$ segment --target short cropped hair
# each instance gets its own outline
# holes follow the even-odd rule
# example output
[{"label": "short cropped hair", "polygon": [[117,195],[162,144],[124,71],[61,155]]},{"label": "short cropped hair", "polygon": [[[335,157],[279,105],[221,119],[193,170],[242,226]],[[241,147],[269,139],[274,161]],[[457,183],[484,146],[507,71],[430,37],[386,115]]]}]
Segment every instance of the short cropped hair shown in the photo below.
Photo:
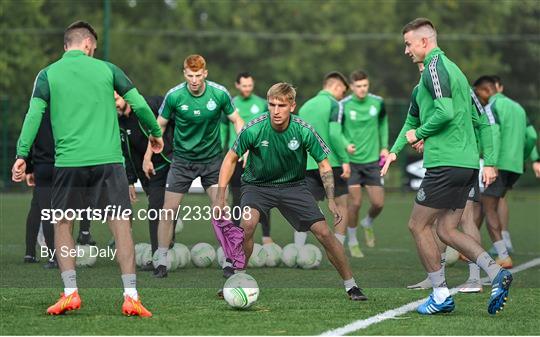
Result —
[{"label": "short cropped hair", "polygon": [[239,84],[241,79],[244,78],[252,78],[252,75],[248,72],[241,72],[237,74],[236,79],[236,83],[238,83]]},{"label": "short cropped hair", "polygon": [[89,23],[82,21],[76,21],[67,27],[64,33],[64,45],[68,46],[81,43],[84,39],[89,37],[93,39],[93,40],[97,42],[98,36],[95,30]]},{"label": "short cropped hair", "polygon": [[490,75],[491,79],[492,78],[495,83],[495,84],[502,85],[502,81],[500,77],[501,76],[495,75]]},{"label": "short cropped hair", "polygon": [[328,85],[330,81],[338,81],[340,82],[348,89],[349,86],[346,77],[341,73],[337,71],[333,71],[327,74],[326,74],[323,81],[323,85],[324,87]]},{"label": "short cropped hair", "polygon": [[492,77],[494,76],[487,75],[483,75],[476,80],[473,85],[474,87],[487,86],[488,86],[494,89],[495,88],[496,80]]},{"label": "short cropped hair", "polygon": [[285,100],[292,104],[295,102],[296,96],[296,91],[294,87],[290,84],[285,82],[275,83],[268,91],[267,96],[268,99],[272,98],[276,98],[280,100]]},{"label": "short cropped hair", "polygon": [[413,31],[426,26],[430,28],[434,31],[436,31],[436,30],[433,24],[429,19],[425,18],[416,18],[410,22],[405,25],[402,30],[402,36],[410,31]]},{"label": "short cropped hair", "polygon": [[365,71],[361,70],[354,70],[350,75],[350,82],[353,83],[361,80],[368,79],[368,75]]},{"label": "short cropped hair", "polygon": [[189,55],[184,61],[183,65],[184,69],[188,69],[192,71],[198,71],[202,69],[206,69],[206,62],[204,58],[200,55],[196,54],[192,54],[194,55]]}]

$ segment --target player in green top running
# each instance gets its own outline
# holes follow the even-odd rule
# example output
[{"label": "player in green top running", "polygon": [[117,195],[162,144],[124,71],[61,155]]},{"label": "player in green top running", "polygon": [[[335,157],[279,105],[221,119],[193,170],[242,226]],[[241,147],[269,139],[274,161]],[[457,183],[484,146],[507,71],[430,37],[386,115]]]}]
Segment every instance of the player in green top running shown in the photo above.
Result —
[{"label": "player in green top running", "polygon": [[[267,104],[266,100],[254,94],[255,82],[253,76],[247,72],[242,72],[237,75],[235,85],[240,95],[233,97],[233,102],[240,116],[246,123],[266,112],[267,112]],[[240,204],[240,197],[241,177],[245,164],[241,157],[241,165],[237,165],[230,183],[230,188],[232,196],[232,207],[238,207]],[[226,147],[227,152],[232,147],[236,139],[236,132],[233,125],[225,115],[223,115],[221,127],[222,142]],[[261,225],[263,234],[262,237],[262,243],[264,244],[273,242],[270,235],[270,218],[266,219],[262,219]],[[240,225],[240,219],[232,219],[236,225]]]},{"label": "player in green top running", "polygon": [[277,208],[297,231],[311,231],[325,248],[329,260],[335,267],[344,281],[345,288],[351,300],[367,300],[361,289],[357,286],[342,246],[329,229],[324,217],[313,196],[307,188],[305,181],[306,165],[308,154],[318,163],[320,174],[325,188],[329,209],[334,215],[336,225],[342,220],[334,200],[335,196],[333,173],[327,156],[330,150],[323,140],[311,126],[300,118],[291,114],[296,106],[296,91],[289,83],[277,83],[269,89],[267,95],[269,112],[249,122],[239,135],[235,143],[223,161],[219,177],[219,187],[216,207],[221,209],[225,206],[226,189],[239,158],[249,151],[249,157],[242,179],[243,183],[241,204],[243,210],[247,208],[242,217],[241,225],[244,230],[244,250],[248,261],[253,249],[253,234],[261,216],[266,217],[272,208]]},{"label": "player in green top running", "polygon": [[495,182],[484,190],[482,194],[482,206],[488,222],[488,231],[498,255],[497,263],[506,268],[512,268],[512,261],[501,233],[501,222],[497,210],[500,200],[515,183],[523,172],[523,162],[529,155],[536,141],[536,132],[531,133],[527,132],[528,122],[524,109],[516,102],[497,92],[494,79],[489,76],[482,76],[474,82],[475,90],[481,101],[486,104],[485,109],[500,126],[500,149],[496,166],[499,170],[499,174]]},{"label": "player in green top running", "polygon": [[[344,220],[334,226],[335,237],[343,244],[345,239],[347,223],[347,200],[348,196],[347,181],[350,175],[349,157],[346,151],[346,146],[343,141],[342,123],[343,117],[343,109],[339,102],[344,96],[348,89],[347,79],[340,73],[335,71],[326,75],[323,81],[323,89],[314,97],[308,100],[299,110],[298,115],[313,127],[323,140],[331,149],[328,159],[333,170],[335,187],[335,202]],[[313,157],[308,157],[306,177],[306,182],[309,190],[318,201],[324,200],[325,194],[323,183],[320,177],[317,161]],[[307,237],[306,233],[296,231],[295,236],[295,245],[300,246],[304,245]]]},{"label": "player in green top running", "polygon": [[488,313],[494,314],[503,308],[508,296],[508,290],[512,281],[512,274],[498,265],[493,260],[471,236],[461,232],[457,228],[460,222],[464,207],[479,167],[479,156],[473,124],[473,113],[471,103],[470,87],[464,74],[444,53],[437,45],[437,32],[429,19],[419,18],[407,24],[402,31],[405,44],[405,54],[410,57],[414,63],[423,62],[425,66],[415,99],[418,117],[408,115],[406,122],[381,171],[381,176],[385,175],[390,164],[396,160],[399,151],[405,142],[411,144],[424,140],[424,166],[427,170],[417,195],[409,222],[409,228],[415,240],[420,257],[432,283],[433,291],[427,301],[418,307],[417,311],[421,314],[431,314],[454,311],[455,305],[447,287],[444,272],[440,262],[440,255],[430,227],[437,220],[437,234],[442,241],[460,252],[483,269],[488,274],[493,287],[488,305]]},{"label": "player in green top running", "polygon": [[[170,117],[175,119],[173,160],[167,177],[165,197],[163,208],[166,214],[160,221],[158,227],[158,265],[153,275],[159,278],[167,276],[166,264],[168,250],[172,238],[174,216],[184,196],[188,191],[193,181],[200,176],[202,185],[214,204],[216,189],[222,158],[222,148],[220,140],[220,129],[221,117],[224,113],[234,126],[238,133],[244,124],[234,105],[232,99],[225,87],[213,82],[206,80],[208,73],[205,59],[200,55],[190,55],[183,62],[183,73],[186,81],[171,89],[166,95],[159,111],[158,123],[164,131]],[[230,269],[230,265],[224,268]]]},{"label": "player in green top running", "polygon": [[64,33],[64,54],[61,59],[41,70],[36,79],[29,108],[17,146],[17,159],[13,167],[13,181],[21,181],[25,171],[25,160],[39,128],[45,108],[49,107],[56,155],[51,205],[54,212],[63,211],[63,217],[54,226],[56,255],[64,284],[64,292],[58,302],[47,309],[47,314],[56,315],[80,308],[81,301],[77,288],[74,255],[64,253],[76,250],[72,235],[73,217],[69,221],[68,213],[86,211],[85,199],[95,210],[99,210],[107,221],[116,241],[117,257],[120,266],[124,288],[124,303],[121,311],[126,315],[152,316],[142,305],[136,289],[135,258],[131,229],[131,217],[125,213],[114,215],[110,214],[111,209],[131,210],[126,172],[123,166],[124,161],[120,144],[120,136],[114,97],[114,90],[129,103],[143,125],[150,133],[149,139],[152,149],[157,153],[163,149],[162,133],[147,103],[121,69],[114,65],[92,57],[97,45],[97,33],[87,22],[78,21],[69,26]]},{"label": "player in green top running", "polygon": [[381,213],[384,203],[384,197],[383,180],[380,176],[380,169],[379,162],[388,156],[388,119],[383,98],[369,93],[369,77],[364,71],[358,70],[350,74],[350,84],[353,94],[343,100],[344,116],[343,127],[351,162],[351,176],[349,180],[348,223],[349,247],[352,256],[363,257],[356,235],[360,208],[362,199],[361,186],[365,187],[371,204],[367,215],[361,222],[364,232],[367,247],[375,247],[375,238],[373,228],[373,221]]}]

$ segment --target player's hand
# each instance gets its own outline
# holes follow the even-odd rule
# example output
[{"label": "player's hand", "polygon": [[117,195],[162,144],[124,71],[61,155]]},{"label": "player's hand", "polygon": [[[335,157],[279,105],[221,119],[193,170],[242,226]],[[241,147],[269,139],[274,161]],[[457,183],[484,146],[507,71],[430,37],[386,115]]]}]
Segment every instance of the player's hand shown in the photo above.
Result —
[{"label": "player's hand", "polygon": [[350,164],[348,163],[343,163],[342,166],[342,171],[343,171],[341,175],[340,176],[341,178],[346,180],[350,177],[351,173]]},{"label": "player's hand", "polygon": [[414,129],[413,129],[406,132],[406,137],[409,144],[412,144],[418,141],[418,140],[415,134],[416,130]]},{"label": "player's hand", "polygon": [[156,173],[154,169],[154,166],[151,160],[145,159],[143,161],[143,171],[145,175],[148,179],[151,179],[151,175],[155,175]]},{"label": "player's hand", "polygon": [[414,150],[419,153],[423,153],[424,149],[424,140],[421,140],[411,145]]},{"label": "player's hand", "polygon": [[385,158],[388,157],[389,153],[388,149],[385,148],[380,151],[380,156]]},{"label": "player's hand", "polygon": [[398,156],[394,153],[390,153],[387,157],[384,165],[381,170],[380,174],[381,176],[385,176],[392,162],[396,161],[397,157]]},{"label": "player's hand", "polygon": [[25,175],[27,186],[31,186],[29,187],[35,186],[34,174],[33,173],[29,173]]},{"label": "player's hand", "polygon": [[136,192],[135,187],[134,185],[129,185],[129,193],[130,201],[133,203],[138,201]]},{"label": "player's hand", "polygon": [[328,207],[330,211],[334,216],[334,227],[338,225],[343,219],[343,217],[342,216],[338,210],[337,206],[335,203],[334,199],[328,199]]},{"label": "player's hand", "polygon": [[482,171],[482,180],[486,188],[490,185],[496,180],[498,173],[498,171],[496,167],[490,166],[484,166],[483,170]]},{"label": "player's hand", "polygon": [[162,137],[155,137],[150,135],[149,138],[149,139],[151,146],[153,152],[157,154],[162,152],[164,146],[163,139]]},{"label": "player's hand", "polygon": [[532,168],[535,174],[536,178],[540,178],[540,162],[535,162],[532,164]]},{"label": "player's hand", "polygon": [[350,154],[354,154],[356,152],[356,148],[354,144],[349,144],[347,147],[347,152]]},{"label": "player's hand", "polygon": [[23,159],[17,159],[13,165],[12,170],[12,180],[15,182],[21,182],[25,178],[26,166],[26,161]]}]

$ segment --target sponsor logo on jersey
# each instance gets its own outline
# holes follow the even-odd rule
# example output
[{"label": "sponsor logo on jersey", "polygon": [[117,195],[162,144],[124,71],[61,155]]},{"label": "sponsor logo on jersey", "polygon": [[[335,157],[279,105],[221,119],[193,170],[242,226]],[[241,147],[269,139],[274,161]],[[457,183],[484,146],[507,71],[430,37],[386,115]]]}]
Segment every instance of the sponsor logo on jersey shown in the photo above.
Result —
[{"label": "sponsor logo on jersey", "polygon": [[288,146],[289,149],[293,151],[297,150],[298,149],[300,144],[297,139],[293,137],[293,139],[289,141]]},{"label": "sponsor logo on jersey", "polygon": [[268,140],[264,140],[262,141],[261,142],[261,146],[267,147],[269,146],[269,142]]},{"label": "sponsor logo on jersey", "polygon": [[373,117],[375,117],[377,114],[377,108],[375,106],[371,105],[369,112],[369,114]]},{"label": "sponsor logo on jersey", "polygon": [[201,114],[200,110],[194,110],[194,115],[199,116]]},{"label": "sponsor logo on jersey", "polygon": [[182,105],[181,106],[181,110],[184,111],[188,110],[189,108],[189,106],[184,104]]},{"label": "sponsor logo on jersey", "polygon": [[216,109],[217,105],[213,99],[210,99],[207,104],[206,107],[208,110],[212,111]]},{"label": "sponsor logo on jersey", "polygon": [[417,193],[417,200],[420,201],[424,201],[426,199],[426,195],[423,189],[424,188],[420,188]]},{"label": "sponsor logo on jersey", "polygon": [[357,118],[357,112],[353,110],[350,111],[350,116],[351,120],[356,120]]},{"label": "sponsor logo on jersey", "polygon": [[256,114],[260,112],[260,108],[257,105],[253,104],[250,109],[250,111],[252,114]]}]

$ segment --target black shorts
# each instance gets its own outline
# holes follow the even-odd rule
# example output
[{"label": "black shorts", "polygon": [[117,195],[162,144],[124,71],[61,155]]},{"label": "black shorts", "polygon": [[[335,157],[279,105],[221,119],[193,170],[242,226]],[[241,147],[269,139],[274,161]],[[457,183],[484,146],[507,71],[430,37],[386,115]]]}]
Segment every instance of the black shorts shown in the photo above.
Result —
[{"label": "black shorts", "polygon": [[324,216],[318,206],[317,202],[307,188],[306,184],[303,182],[292,186],[274,187],[265,187],[246,184],[242,185],[241,207],[242,209],[247,206],[259,210],[261,217],[268,218],[271,208],[277,208],[285,218],[297,231],[302,232],[308,231],[314,223],[325,220]]},{"label": "black shorts", "polygon": [[106,164],[102,165],[81,167],[54,167],[54,173],[52,195],[52,209],[59,209],[64,211],[68,209],[85,209],[88,207],[95,209],[104,209],[108,206],[116,206],[116,209],[131,209],[129,195],[127,175],[124,167],[120,164]]},{"label": "black shorts", "polygon": [[[326,197],[326,193],[321,179],[319,170],[307,170],[305,178],[308,190],[312,193],[314,197],[317,201],[323,201]],[[335,188],[335,196],[338,197],[347,194],[348,190],[347,181],[340,177],[343,172],[342,167],[332,167],[333,172]]]},{"label": "black shorts", "polygon": [[498,175],[496,179],[492,184],[485,188],[482,194],[488,196],[496,197],[500,198],[504,197],[508,190],[512,188],[519,178],[522,175],[511,171],[499,170]]},{"label": "black shorts", "polygon": [[426,171],[415,200],[419,204],[428,207],[438,209],[463,209],[465,205],[470,192],[474,185],[475,179],[478,175],[478,170],[469,168],[449,167],[437,167],[433,168],[428,168]]},{"label": "black shorts", "polygon": [[467,200],[469,200],[475,202],[480,202],[480,192],[479,181],[479,177],[477,174],[474,179],[474,181],[473,186],[469,192],[469,194]]},{"label": "black shorts", "polygon": [[351,175],[347,182],[349,186],[353,185],[370,186],[384,186],[384,181],[380,174],[380,168],[377,160],[371,163],[361,164],[350,163],[351,169]]},{"label": "black shorts", "polygon": [[193,181],[200,176],[203,188],[206,190],[211,186],[217,184],[222,161],[222,156],[217,156],[207,163],[190,162],[174,157],[168,173],[166,184],[166,191],[184,194],[188,192]]}]

